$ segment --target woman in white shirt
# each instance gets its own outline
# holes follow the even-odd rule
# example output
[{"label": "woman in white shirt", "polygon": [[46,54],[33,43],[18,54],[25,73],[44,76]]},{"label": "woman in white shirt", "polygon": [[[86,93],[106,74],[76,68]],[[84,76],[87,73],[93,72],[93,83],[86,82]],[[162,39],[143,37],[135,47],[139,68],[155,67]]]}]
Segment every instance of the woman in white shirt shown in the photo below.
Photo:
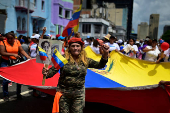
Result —
[{"label": "woman in white shirt", "polygon": [[123,50],[128,56],[132,58],[136,58],[136,55],[138,51],[138,49],[137,45],[134,45],[135,41],[134,39],[130,39],[129,42],[130,43],[126,45]]},{"label": "woman in white shirt", "polygon": [[94,44],[90,46],[93,51],[97,54],[102,54],[102,51],[100,47],[99,49],[99,44],[98,40],[95,39],[93,43]]},{"label": "woman in white shirt", "polygon": [[165,62],[170,62],[169,60],[170,54],[170,48],[169,48],[163,52],[164,63]]},{"label": "woman in white shirt", "polygon": [[152,45],[150,46],[146,46],[143,50],[143,52],[146,52],[146,55],[144,60],[155,62],[157,62],[158,63],[161,59],[161,57],[159,57],[158,61],[157,58],[161,52],[159,50],[156,46],[157,44],[157,40],[155,39],[153,40],[152,41]]},{"label": "woman in white shirt", "polygon": [[116,38],[112,35],[111,35],[108,43],[105,43],[110,47],[109,52],[110,52],[114,50],[118,52],[119,50],[120,52],[120,48],[118,44],[116,43],[115,42]]}]

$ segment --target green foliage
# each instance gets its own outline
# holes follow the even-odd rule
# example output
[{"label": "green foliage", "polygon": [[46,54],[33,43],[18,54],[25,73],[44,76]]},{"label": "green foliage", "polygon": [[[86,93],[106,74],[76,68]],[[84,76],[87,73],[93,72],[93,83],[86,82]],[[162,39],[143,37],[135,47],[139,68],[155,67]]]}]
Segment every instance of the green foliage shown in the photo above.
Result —
[{"label": "green foliage", "polygon": [[161,38],[166,42],[168,42],[170,45],[170,30],[167,31],[163,34]]}]

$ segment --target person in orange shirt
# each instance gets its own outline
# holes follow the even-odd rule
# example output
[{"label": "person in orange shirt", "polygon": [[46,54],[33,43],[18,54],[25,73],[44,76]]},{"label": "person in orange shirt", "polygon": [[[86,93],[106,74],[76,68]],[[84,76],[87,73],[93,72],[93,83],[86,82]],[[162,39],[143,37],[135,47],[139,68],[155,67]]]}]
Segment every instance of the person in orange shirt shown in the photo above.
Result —
[{"label": "person in orange shirt", "polygon": [[[0,53],[2,56],[2,58],[1,67],[5,67],[13,65],[19,63],[20,61],[21,56],[17,53],[19,52],[23,55],[28,59],[31,59],[30,55],[29,57],[28,55],[23,49],[20,43],[16,38],[15,40],[15,36],[14,33],[9,32],[6,36],[7,40],[4,40],[0,42]],[[11,82],[5,79],[3,79],[3,84],[2,82],[3,87],[3,91],[4,101],[9,101],[8,88],[8,83]],[[17,84],[17,99],[22,99],[22,97],[20,93],[21,93],[21,85],[19,84]]]}]

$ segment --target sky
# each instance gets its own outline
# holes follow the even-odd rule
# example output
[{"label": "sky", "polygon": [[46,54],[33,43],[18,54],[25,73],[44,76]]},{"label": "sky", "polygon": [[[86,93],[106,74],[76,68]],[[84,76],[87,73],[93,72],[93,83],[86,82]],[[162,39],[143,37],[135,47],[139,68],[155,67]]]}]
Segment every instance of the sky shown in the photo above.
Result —
[{"label": "sky", "polygon": [[132,25],[135,31],[136,34],[137,32],[138,23],[139,24],[142,22],[147,22],[149,26],[149,19],[151,14],[160,14],[159,23],[158,36],[158,40],[163,33],[163,29],[165,25],[170,25],[170,0],[134,0],[133,9],[133,16]]}]

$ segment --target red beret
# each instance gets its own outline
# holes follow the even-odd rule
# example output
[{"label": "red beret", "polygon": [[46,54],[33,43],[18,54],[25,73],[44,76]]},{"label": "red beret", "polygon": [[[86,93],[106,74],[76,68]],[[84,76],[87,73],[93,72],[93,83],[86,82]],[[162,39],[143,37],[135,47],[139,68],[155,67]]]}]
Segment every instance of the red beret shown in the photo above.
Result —
[{"label": "red beret", "polygon": [[78,44],[84,45],[84,43],[81,39],[81,38],[72,37],[68,42],[69,46],[71,43],[80,43]]},{"label": "red beret", "polygon": [[56,37],[59,37],[60,35],[61,34],[57,34]]}]

